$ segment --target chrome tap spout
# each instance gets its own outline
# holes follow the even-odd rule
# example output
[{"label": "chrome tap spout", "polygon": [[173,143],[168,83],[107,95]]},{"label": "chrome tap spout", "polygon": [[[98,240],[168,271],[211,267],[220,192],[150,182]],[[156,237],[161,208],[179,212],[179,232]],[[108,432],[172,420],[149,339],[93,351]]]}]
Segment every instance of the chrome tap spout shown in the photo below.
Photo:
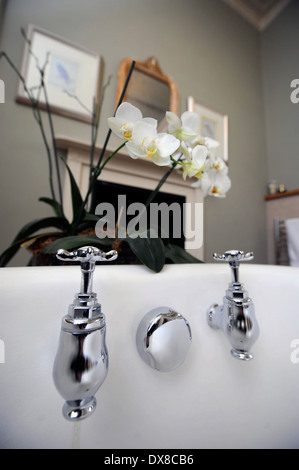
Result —
[{"label": "chrome tap spout", "polygon": [[101,310],[101,306],[98,302],[96,294],[92,292],[92,278],[96,261],[111,260],[116,259],[117,252],[113,251],[106,254],[94,247],[83,247],[71,253],[60,249],[57,254],[57,258],[64,261],[81,261],[81,291],[75,297],[73,303],[69,306],[68,313],[62,320],[59,345],[53,368],[53,378],[55,386],[62,397],[66,400],[62,410],[65,418],[71,421],[84,419],[92,414],[96,408],[96,401],[95,394],[105,380],[108,370],[108,353],[105,340],[106,330],[105,316]]},{"label": "chrome tap spout", "polygon": [[253,345],[256,341],[259,335],[259,329],[255,314],[255,310],[254,305],[243,285],[239,281],[239,265],[240,261],[248,261],[253,259],[253,253],[248,253],[245,255],[242,251],[232,250],[220,255],[214,253],[214,259],[220,261],[228,261],[232,272],[232,281],[229,286],[223,299],[223,305],[214,304],[210,306],[207,312],[207,320],[209,325],[213,328],[222,330],[232,346],[231,352],[234,357],[241,360],[251,360],[253,356],[250,350]]}]

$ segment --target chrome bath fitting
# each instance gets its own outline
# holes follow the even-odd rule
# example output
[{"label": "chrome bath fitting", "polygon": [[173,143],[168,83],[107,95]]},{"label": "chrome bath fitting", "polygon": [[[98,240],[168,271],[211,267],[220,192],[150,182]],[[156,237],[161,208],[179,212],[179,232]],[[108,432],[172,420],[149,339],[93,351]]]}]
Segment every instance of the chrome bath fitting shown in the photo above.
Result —
[{"label": "chrome bath fitting", "polygon": [[244,252],[235,250],[230,250],[221,255],[215,253],[213,256],[215,260],[228,262],[231,268],[232,280],[223,299],[223,305],[214,304],[207,310],[207,319],[209,326],[216,329],[221,328],[233,347],[231,352],[234,357],[241,360],[250,360],[254,357],[250,352],[251,347],[257,340],[259,333],[259,328],[255,316],[255,311],[253,303],[243,286],[239,281],[239,266],[240,262],[253,260],[253,253],[244,254]]},{"label": "chrome bath fitting", "polygon": [[136,337],[136,343],[138,351],[142,359],[151,367],[162,372],[169,372],[180,366],[184,361],[192,339],[190,326],[186,319],[180,314],[168,307],[160,307],[152,310],[145,315],[141,321],[137,330]]},{"label": "chrome bath fitting", "polygon": [[101,311],[101,306],[98,302],[96,293],[92,292],[93,271],[94,273],[96,261],[114,261],[118,255],[115,250],[105,253],[95,247],[87,246],[71,252],[64,250],[59,250],[56,256],[60,261],[80,262],[82,276],[80,293],[76,294],[73,303],[69,305],[68,314],[62,320],[59,345],[53,368],[53,377],[54,383],[59,393],[66,401],[63,407],[63,414],[65,418],[71,421],[83,419],[89,416],[95,411],[96,405],[95,394],[104,381],[108,371],[108,354],[105,339],[106,329],[105,316]]}]

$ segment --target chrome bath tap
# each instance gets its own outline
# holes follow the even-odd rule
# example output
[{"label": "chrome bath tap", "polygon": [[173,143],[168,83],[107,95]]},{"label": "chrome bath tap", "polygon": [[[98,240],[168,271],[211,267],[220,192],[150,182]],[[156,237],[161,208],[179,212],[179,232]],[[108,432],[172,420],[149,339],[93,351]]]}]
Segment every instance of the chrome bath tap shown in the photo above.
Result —
[{"label": "chrome bath tap", "polygon": [[239,265],[241,261],[248,261],[253,259],[253,253],[244,254],[244,252],[235,250],[225,252],[224,255],[214,254],[214,259],[218,261],[227,261],[231,268],[232,280],[223,299],[223,305],[214,304],[210,306],[207,312],[207,320],[209,325],[213,328],[218,329],[222,329],[232,346],[231,354],[236,358],[242,360],[250,360],[254,357],[250,352],[251,347],[257,340],[259,333],[259,328],[255,316],[255,311],[253,303],[244,287],[239,281]]},{"label": "chrome bath tap", "polygon": [[72,252],[64,250],[59,250],[56,256],[60,261],[80,261],[82,277],[80,293],[76,294],[74,301],[69,307],[67,315],[63,317],[62,321],[59,345],[53,368],[53,377],[54,383],[59,393],[66,401],[63,407],[63,414],[66,419],[73,421],[85,418],[94,412],[96,405],[96,399],[94,395],[105,380],[108,370],[108,353],[105,340],[106,330],[105,316],[101,310],[101,306],[98,302],[96,293],[92,292],[92,279],[96,261],[111,261],[117,258],[117,252],[113,250],[107,254],[96,248],[88,246]]}]

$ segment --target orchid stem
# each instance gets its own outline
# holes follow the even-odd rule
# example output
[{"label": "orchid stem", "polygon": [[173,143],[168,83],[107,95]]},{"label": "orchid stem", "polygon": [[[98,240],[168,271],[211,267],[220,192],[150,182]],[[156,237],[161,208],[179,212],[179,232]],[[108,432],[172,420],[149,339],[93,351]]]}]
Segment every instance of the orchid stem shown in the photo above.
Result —
[{"label": "orchid stem", "polygon": [[38,101],[33,98],[29,90],[26,85],[26,83],[23,77],[20,73],[18,69],[10,59],[5,52],[1,51],[0,54],[0,58],[4,57],[8,63],[17,75],[21,82],[24,88],[26,94],[32,106],[33,111],[33,115],[40,128],[42,136],[43,141],[45,145],[48,159],[49,171],[49,180],[50,190],[53,200],[56,200],[55,191],[54,191],[52,171],[51,152],[49,147],[44,129],[40,111],[38,107]]},{"label": "orchid stem", "polygon": [[163,176],[159,182],[155,189],[150,195],[146,202],[145,203],[145,208],[147,208],[159,191],[160,189],[163,185],[174,169],[177,163],[174,159],[174,161],[173,164]]},{"label": "orchid stem", "polygon": [[125,146],[126,142],[123,142],[118,148],[109,155],[102,165],[98,171],[98,177],[99,175],[102,171],[110,159],[120,150]]},{"label": "orchid stem", "polygon": [[100,101],[98,104],[95,99],[94,102],[92,117],[92,127],[91,131],[92,135],[92,141],[90,155],[90,164],[89,181],[89,185],[91,185],[93,172],[94,166],[93,168],[93,163],[96,144],[99,126],[101,110],[103,100],[105,91],[109,84],[112,76],[110,74],[108,78],[108,79],[104,86],[103,85],[101,94]]},{"label": "orchid stem", "polygon": [[91,193],[94,188],[94,185],[97,179],[108,162],[121,148],[123,148],[126,143],[127,142],[123,142],[117,149],[110,154],[99,169],[95,169],[93,173],[91,181],[87,192],[84,200],[81,207],[81,210],[77,219],[76,223],[74,227],[74,233],[76,233],[77,228],[80,222],[81,222],[82,216],[84,212],[84,209],[88,201],[88,199]]},{"label": "orchid stem", "polygon": [[156,187],[152,192],[145,203],[143,209],[140,213],[136,219],[136,223],[134,222],[136,226],[139,221],[140,220],[150,204],[153,200],[163,185],[174,169],[176,165],[177,161],[174,161],[171,166],[163,176]]},{"label": "orchid stem", "polygon": [[[76,232],[78,226],[81,220],[87,203],[95,182],[102,170],[108,162],[125,144],[125,142],[120,145],[105,161],[102,166],[101,166],[111,134],[111,129],[109,129],[100,155],[96,166],[94,169],[93,174],[91,178],[88,190],[84,200],[79,214],[74,228],[74,232]],[[121,103],[125,95],[133,70],[135,66],[135,61],[133,60],[130,67],[125,83],[114,114],[115,115],[117,109]]]},{"label": "orchid stem", "polygon": [[[130,67],[124,86],[121,94],[116,108],[114,113],[114,117],[117,109],[120,105],[121,104],[126,92],[132,73],[135,66],[135,61],[133,60]],[[100,156],[96,168],[97,170],[100,166],[106,150],[111,134],[111,129],[109,129]]]},{"label": "orchid stem", "polygon": [[52,140],[53,150],[54,154],[54,158],[56,169],[58,188],[61,209],[63,212],[63,210],[62,188],[58,159],[57,146],[56,148],[54,129],[52,117],[46,88],[43,78],[42,79],[42,85],[44,93],[45,99],[46,107],[49,123]]}]

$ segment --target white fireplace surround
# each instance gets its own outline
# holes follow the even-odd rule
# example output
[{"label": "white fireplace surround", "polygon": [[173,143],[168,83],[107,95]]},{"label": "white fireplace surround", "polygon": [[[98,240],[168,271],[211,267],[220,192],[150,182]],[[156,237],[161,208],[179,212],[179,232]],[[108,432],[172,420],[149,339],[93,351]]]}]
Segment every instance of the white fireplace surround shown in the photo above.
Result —
[{"label": "white fireplace surround", "polygon": [[[102,172],[100,178],[103,181],[137,187],[145,189],[153,190],[163,176],[165,169],[159,167],[148,160],[143,160],[139,159],[135,160],[129,157],[124,150],[113,157],[109,162]],[[57,148],[66,152],[67,163],[84,198],[88,188],[90,156],[90,145],[79,141],[72,140],[68,138],[58,137],[56,141]],[[172,194],[185,196],[187,203],[203,203],[202,193],[200,189],[191,187],[191,180],[183,180],[182,176],[177,172],[173,172],[168,178],[162,187],[161,191]],[[72,208],[69,177],[66,171],[63,187],[63,198],[66,217],[70,220],[72,216]],[[203,243],[200,248],[194,249],[189,249],[187,251],[203,261],[204,254]],[[186,224],[192,224],[188,226],[194,228],[193,221],[188,219],[192,214],[185,213]],[[96,147],[94,155],[94,161],[96,162],[102,148]],[[112,150],[106,150],[105,157],[109,156]]]}]

